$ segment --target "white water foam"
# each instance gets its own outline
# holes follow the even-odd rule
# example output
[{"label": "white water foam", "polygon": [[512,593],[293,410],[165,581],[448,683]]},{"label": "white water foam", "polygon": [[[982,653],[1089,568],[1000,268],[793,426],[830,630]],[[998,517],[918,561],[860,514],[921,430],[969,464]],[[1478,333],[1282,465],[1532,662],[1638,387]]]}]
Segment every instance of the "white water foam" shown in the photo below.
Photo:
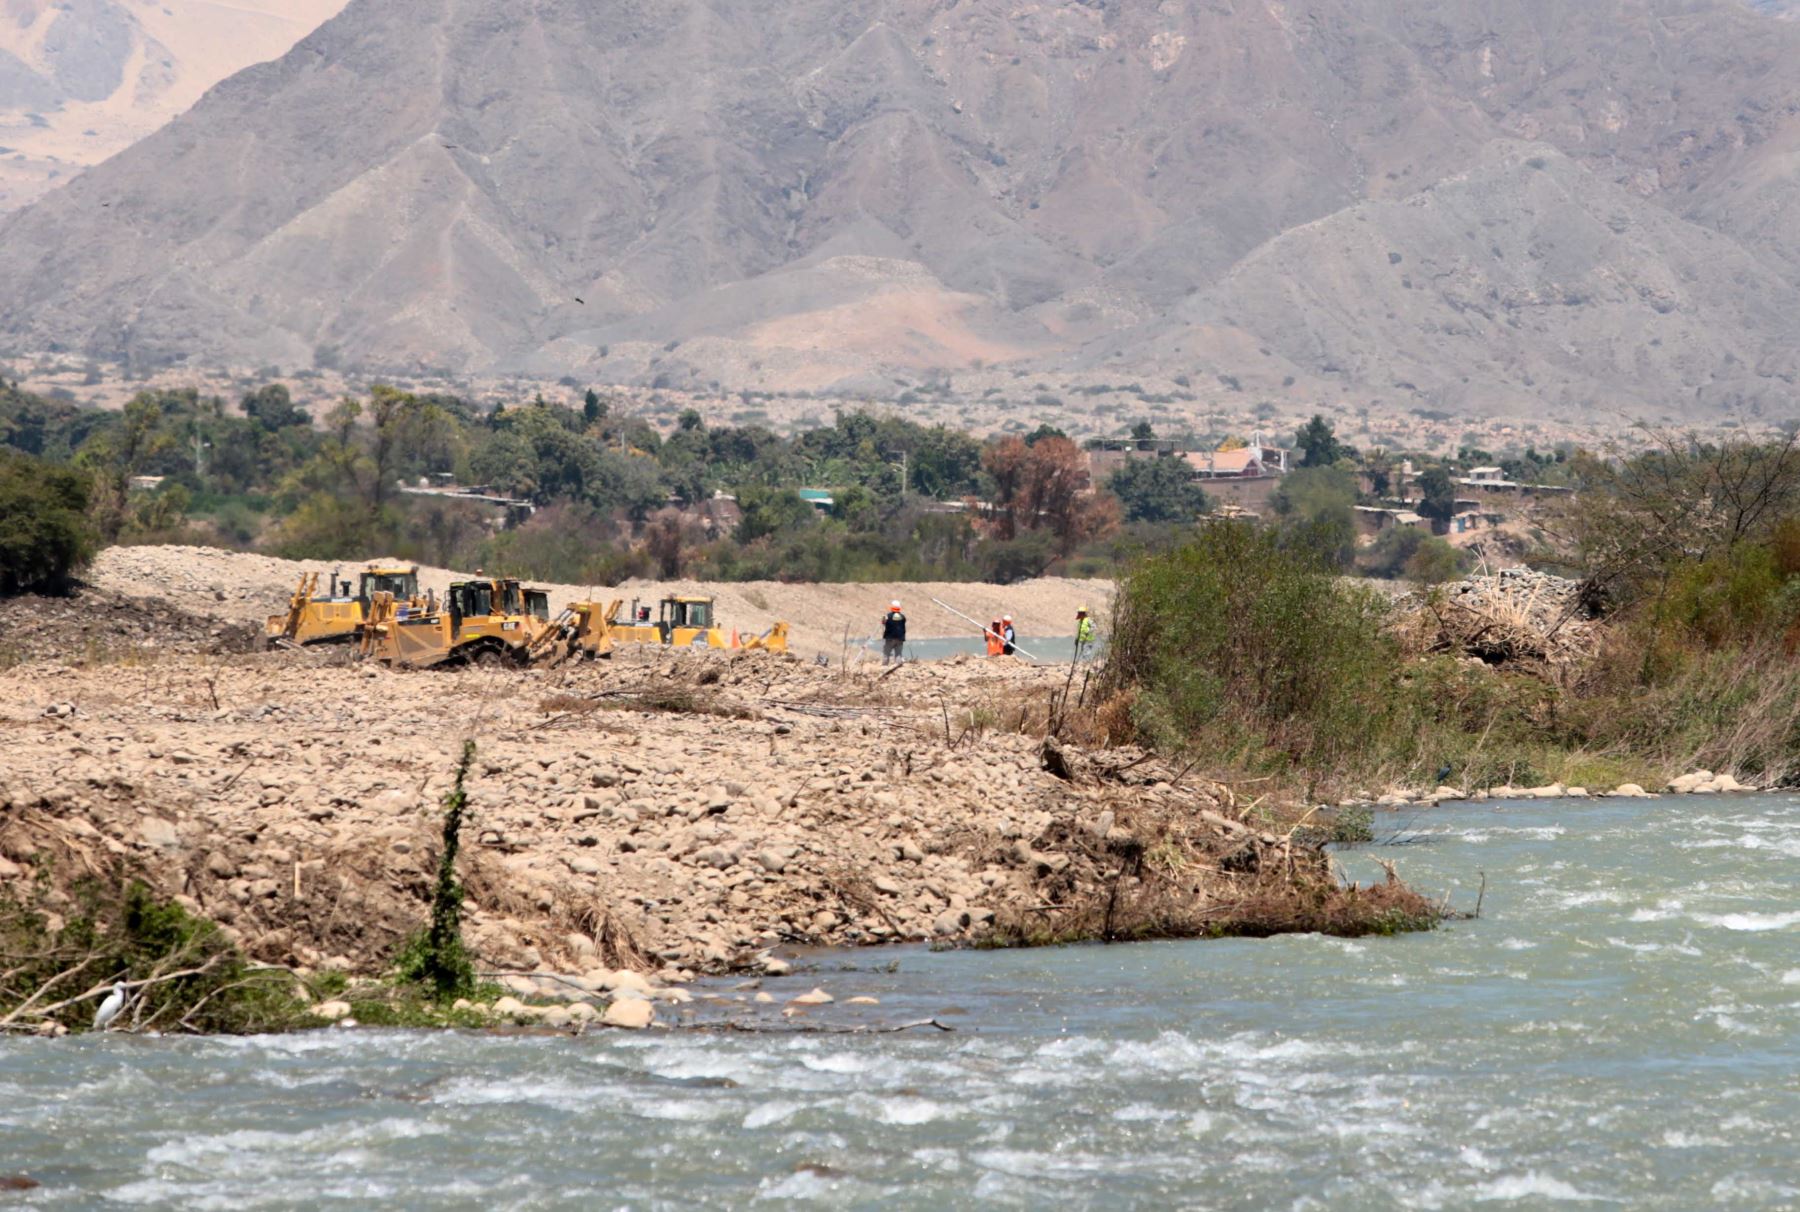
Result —
[{"label": "white water foam", "polygon": [[1692,920],[1703,925],[1716,926],[1739,932],[1761,932],[1785,929],[1800,924],[1800,911],[1781,913],[1757,913],[1753,912],[1720,914],[1697,913],[1690,915]]},{"label": "white water foam", "polygon": [[1509,1202],[1547,1200],[1573,1202],[1594,1202],[1609,1199],[1605,1196],[1584,1192],[1564,1180],[1532,1171],[1522,1175],[1505,1176],[1482,1185],[1475,1190],[1474,1197],[1479,1202],[1505,1201]]},{"label": "white water foam", "polygon": [[753,1130],[782,1122],[804,1108],[805,1104],[794,1102],[774,1101],[757,1106],[747,1113],[743,1122],[743,1128]]}]

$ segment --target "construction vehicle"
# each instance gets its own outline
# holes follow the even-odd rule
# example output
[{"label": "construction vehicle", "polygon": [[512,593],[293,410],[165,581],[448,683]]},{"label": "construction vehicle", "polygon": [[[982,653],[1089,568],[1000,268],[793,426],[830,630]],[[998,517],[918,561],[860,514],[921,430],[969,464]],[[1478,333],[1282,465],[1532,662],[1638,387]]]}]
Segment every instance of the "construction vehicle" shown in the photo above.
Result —
[{"label": "construction vehicle", "polygon": [[764,634],[741,637],[734,631],[728,632],[717,624],[714,598],[702,596],[671,595],[660,600],[658,617],[652,622],[649,607],[633,599],[629,618],[617,619],[618,602],[609,607],[609,629],[613,644],[632,643],[687,647],[760,649],[783,654],[787,649],[788,624],[778,621]]},{"label": "construction vehicle", "polygon": [[551,621],[527,647],[530,661],[553,666],[577,657],[584,659],[610,659],[614,644],[611,620],[623,603],[615,600],[603,607],[598,602],[582,601],[571,603]]},{"label": "construction vehicle", "polygon": [[377,595],[361,637],[361,654],[397,667],[414,668],[462,665],[495,666],[556,665],[573,658],[593,659],[610,657],[613,645],[608,621],[623,603],[573,602],[552,618],[547,593],[508,579],[453,583],[440,610],[433,598],[428,609],[405,609],[391,595]]},{"label": "construction vehicle", "polygon": [[425,606],[419,595],[417,567],[370,565],[362,571],[355,596],[351,596],[349,579],[340,580],[335,569],[326,580],[324,592],[319,592],[320,573],[303,574],[284,614],[268,616],[265,634],[270,647],[353,641],[368,616],[374,596],[384,593],[411,608]]},{"label": "construction vehicle", "polygon": [[420,668],[443,665],[522,666],[531,662],[534,645],[553,629],[546,591],[528,588],[515,579],[484,579],[453,583],[441,603],[433,600],[420,610],[401,603],[393,594],[376,594],[361,633],[360,653],[395,667]]}]

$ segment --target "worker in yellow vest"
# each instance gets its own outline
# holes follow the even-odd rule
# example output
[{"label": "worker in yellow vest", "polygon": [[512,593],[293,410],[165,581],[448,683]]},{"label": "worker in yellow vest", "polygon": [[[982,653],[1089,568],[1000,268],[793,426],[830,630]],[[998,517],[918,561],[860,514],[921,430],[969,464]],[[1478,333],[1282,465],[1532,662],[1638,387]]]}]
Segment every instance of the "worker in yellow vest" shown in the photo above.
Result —
[{"label": "worker in yellow vest", "polygon": [[1095,637],[1095,631],[1093,621],[1086,607],[1078,608],[1076,624],[1076,660],[1090,653]]}]

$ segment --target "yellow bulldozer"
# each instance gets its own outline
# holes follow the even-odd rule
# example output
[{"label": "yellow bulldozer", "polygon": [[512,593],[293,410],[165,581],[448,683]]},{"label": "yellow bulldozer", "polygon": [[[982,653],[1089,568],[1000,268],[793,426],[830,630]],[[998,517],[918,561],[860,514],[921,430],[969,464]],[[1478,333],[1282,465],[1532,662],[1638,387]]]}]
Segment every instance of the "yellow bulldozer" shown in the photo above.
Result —
[{"label": "yellow bulldozer", "polygon": [[409,668],[467,665],[490,667],[521,667],[533,664],[553,665],[575,657],[593,658],[611,655],[612,642],[607,621],[620,603],[575,602],[552,618],[546,591],[525,586],[511,578],[464,581],[452,584],[441,604],[433,600],[426,609],[408,609],[390,595],[376,595],[362,633],[361,654],[394,667]]},{"label": "yellow bulldozer", "polygon": [[267,617],[265,636],[270,647],[353,641],[368,618],[375,595],[384,594],[409,606],[421,607],[417,567],[370,565],[363,570],[353,596],[349,579],[340,580],[335,569],[326,578],[324,592],[319,592],[320,572],[302,574],[285,613]]},{"label": "yellow bulldozer", "polygon": [[780,653],[787,652],[788,624],[778,621],[765,633],[744,637],[733,631],[728,632],[717,623],[714,598],[703,596],[671,595],[660,600],[658,616],[652,621],[649,607],[634,599],[628,619],[616,618],[619,602],[609,606],[609,629],[613,643],[659,644],[676,647],[696,646],[723,649],[759,649]]}]

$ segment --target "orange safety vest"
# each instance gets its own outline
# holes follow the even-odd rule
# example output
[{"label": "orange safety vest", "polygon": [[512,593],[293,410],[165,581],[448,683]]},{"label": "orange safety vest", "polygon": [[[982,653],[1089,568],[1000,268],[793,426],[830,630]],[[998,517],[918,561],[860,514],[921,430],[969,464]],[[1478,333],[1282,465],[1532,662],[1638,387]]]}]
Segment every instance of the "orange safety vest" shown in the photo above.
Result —
[{"label": "orange safety vest", "polygon": [[992,656],[1002,655],[1005,647],[1001,635],[1002,629],[1001,624],[998,620],[991,622],[986,639],[987,655]]}]

